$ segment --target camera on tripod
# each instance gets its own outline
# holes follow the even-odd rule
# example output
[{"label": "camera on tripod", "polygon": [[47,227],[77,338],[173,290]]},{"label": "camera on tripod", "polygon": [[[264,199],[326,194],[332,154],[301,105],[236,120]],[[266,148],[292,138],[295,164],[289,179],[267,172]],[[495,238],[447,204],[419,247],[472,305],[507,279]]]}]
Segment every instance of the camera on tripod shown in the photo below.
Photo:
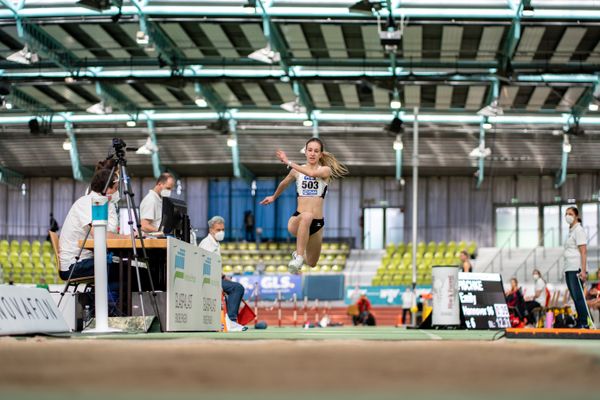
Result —
[{"label": "camera on tripod", "polygon": [[122,139],[118,138],[113,138],[112,143],[112,145],[115,151],[115,154],[119,157],[124,157],[126,148],[126,144]]}]

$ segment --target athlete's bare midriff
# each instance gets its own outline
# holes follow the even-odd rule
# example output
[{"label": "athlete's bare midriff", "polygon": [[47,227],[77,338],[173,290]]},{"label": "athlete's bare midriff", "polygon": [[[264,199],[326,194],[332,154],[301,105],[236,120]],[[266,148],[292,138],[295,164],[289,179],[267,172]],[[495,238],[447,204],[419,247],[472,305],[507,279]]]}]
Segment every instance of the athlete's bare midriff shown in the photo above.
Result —
[{"label": "athlete's bare midriff", "polygon": [[311,212],[313,215],[313,219],[319,219],[323,218],[323,207],[324,199],[320,197],[297,197],[297,211],[300,213],[307,212]]}]

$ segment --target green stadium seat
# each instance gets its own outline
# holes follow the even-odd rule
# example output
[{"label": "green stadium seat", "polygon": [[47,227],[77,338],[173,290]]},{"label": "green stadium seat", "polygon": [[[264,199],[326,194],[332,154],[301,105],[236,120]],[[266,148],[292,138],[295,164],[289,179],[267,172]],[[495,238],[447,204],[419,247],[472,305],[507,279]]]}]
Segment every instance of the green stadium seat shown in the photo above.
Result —
[{"label": "green stadium seat", "polygon": [[52,245],[50,241],[44,241],[42,244],[42,252],[46,252],[46,251],[50,252],[54,251],[52,249]]},{"label": "green stadium seat", "polygon": [[372,286],[381,286],[381,279],[379,278],[373,278],[372,281]]},{"label": "green stadium seat", "polygon": [[275,265],[269,265],[265,268],[265,272],[271,274],[271,273],[275,273],[277,270]]},{"label": "green stadium seat", "polygon": [[242,274],[243,272],[243,266],[238,264],[233,267],[233,273],[236,274]]},{"label": "green stadium seat", "polygon": [[19,241],[15,240],[12,240],[10,243],[10,247],[11,251],[19,251],[20,247],[20,245]]},{"label": "green stadium seat", "polygon": [[246,265],[244,268],[244,273],[247,274],[253,274],[255,271],[255,267],[252,265]]},{"label": "green stadium seat", "polygon": [[20,257],[21,262],[31,262],[31,255],[29,252],[23,251],[20,254],[19,259]]},{"label": "green stadium seat", "polygon": [[21,283],[28,284],[32,284],[34,283],[34,279],[32,275],[30,274],[23,274],[21,281]]},{"label": "green stadium seat", "polygon": [[321,265],[320,271],[323,272],[329,272],[331,271],[331,267],[328,265],[323,265],[322,267]]},{"label": "green stadium seat", "polygon": [[432,253],[434,253],[436,251],[437,243],[434,241],[430,241],[427,245],[426,251]]},{"label": "green stadium seat", "polygon": [[467,250],[467,244],[466,242],[461,240],[458,244],[457,247],[457,251],[466,250]]},{"label": "green stadium seat", "polygon": [[228,274],[233,272],[233,266],[228,264],[223,266],[223,273]]},{"label": "green stadium seat", "polygon": [[339,273],[343,271],[343,267],[337,264],[336,264],[331,267],[331,271],[335,273]]},{"label": "green stadium seat", "polygon": [[15,284],[20,283],[22,283],[22,276],[21,274],[17,274],[13,273],[12,279]]},{"label": "green stadium seat", "polygon": [[31,243],[27,240],[22,240],[20,244],[21,251],[25,251],[30,252],[31,248]]},{"label": "green stadium seat", "polygon": [[277,266],[277,272],[282,273],[286,273],[288,272],[288,268],[287,266],[282,264],[282,265]]}]

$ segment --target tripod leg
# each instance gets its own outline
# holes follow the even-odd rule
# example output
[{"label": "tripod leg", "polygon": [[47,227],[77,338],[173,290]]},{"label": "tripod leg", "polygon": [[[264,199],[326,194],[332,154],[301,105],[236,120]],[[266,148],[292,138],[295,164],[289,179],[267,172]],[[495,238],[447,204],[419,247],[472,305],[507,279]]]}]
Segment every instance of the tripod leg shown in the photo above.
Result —
[{"label": "tripod leg", "polygon": [[[133,194],[130,187],[130,183],[125,164],[127,161],[119,159],[119,162],[121,174],[121,181],[124,188],[124,192],[127,203],[128,215],[129,218],[128,223],[130,227],[130,233],[131,237],[133,258],[136,264],[136,275],[138,286],[140,303],[144,324],[145,331],[147,328],[145,317],[146,315],[143,301],[141,279],[139,269],[139,260],[135,239],[135,234],[132,228],[134,218],[137,223],[138,230],[141,234],[141,225],[135,208],[135,204],[133,198]],[[142,234],[139,239],[140,240],[144,257],[144,261],[147,265],[148,273],[151,289],[151,301],[156,315],[162,330],[163,329],[160,317],[158,306],[156,302],[156,294],[149,268],[149,261],[146,255]]]}]

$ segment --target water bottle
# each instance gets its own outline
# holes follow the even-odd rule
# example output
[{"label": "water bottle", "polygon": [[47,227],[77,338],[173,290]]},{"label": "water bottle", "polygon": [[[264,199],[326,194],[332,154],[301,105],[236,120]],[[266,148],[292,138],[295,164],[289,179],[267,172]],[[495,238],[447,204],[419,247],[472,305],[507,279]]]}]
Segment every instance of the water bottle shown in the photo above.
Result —
[{"label": "water bottle", "polygon": [[83,324],[82,329],[86,329],[88,326],[91,320],[91,310],[90,305],[88,305],[86,304],[84,308],[83,319]]}]

